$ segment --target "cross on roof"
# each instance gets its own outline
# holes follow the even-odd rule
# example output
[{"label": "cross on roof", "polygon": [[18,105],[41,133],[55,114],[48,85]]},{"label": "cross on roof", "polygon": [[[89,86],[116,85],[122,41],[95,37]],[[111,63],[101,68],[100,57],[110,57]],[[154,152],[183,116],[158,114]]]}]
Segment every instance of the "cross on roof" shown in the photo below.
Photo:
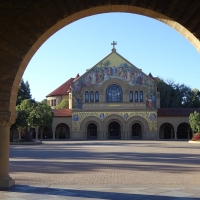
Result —
[{"label": "cross on roof", "polygon": [[114,42],[110,44],[114,46],[113,47],[112,51],[116,51],[115,46],[116,44],[117,46],[117,42],[113,41]]}]

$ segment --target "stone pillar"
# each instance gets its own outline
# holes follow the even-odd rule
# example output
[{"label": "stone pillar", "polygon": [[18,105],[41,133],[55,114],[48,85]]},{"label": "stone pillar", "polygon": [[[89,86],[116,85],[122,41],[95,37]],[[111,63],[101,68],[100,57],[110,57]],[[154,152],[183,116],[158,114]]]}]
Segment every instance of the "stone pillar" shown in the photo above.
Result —
[{"label": "stone pillar", "polygon": [[158,131],[157,134],[157,139],[160,140],[160,131]]},{"label": "stone pillar", "polygon": [[55,140],[55,131],[53,131],[53,140]]},{"label": "stone pillar", "polygon": [[176,141],[177,137],[177,131],[175,131],[175,136],[174,138]]},{"label": "stone pillar", "polygon": [[36,135],[36,141],[38,139],[38,135],[39,127],[37,127],[39,126],[35,127]]},{"label": "stone pillar", "polygon": [[14,185],[15,184],[15,180],[10,177],[9,174],[9,152],[10,126],[15,122],[17,115],[16,113],[6,112],[0,112],[0,189],[3,188],[8,188]]}]

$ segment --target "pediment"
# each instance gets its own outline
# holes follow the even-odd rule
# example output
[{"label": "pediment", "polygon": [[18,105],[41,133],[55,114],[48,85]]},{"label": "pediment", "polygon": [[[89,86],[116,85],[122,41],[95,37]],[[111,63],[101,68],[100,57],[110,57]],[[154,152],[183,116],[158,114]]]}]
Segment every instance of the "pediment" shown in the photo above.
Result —
[{"label": "pediment", "polygon": [[141,71],[142,70],[133,65],[119,54],[115,52],[113,52],[99,62],[89,70],[73,82],[73,84],[72,88],[74,92],[78,92],[79,91],[84,87],[99,87],[108,80],[113,78],[121,80],[128,84],[132,86],[139,85],[147,86],[152,85],[154,84],[154,80]]}]

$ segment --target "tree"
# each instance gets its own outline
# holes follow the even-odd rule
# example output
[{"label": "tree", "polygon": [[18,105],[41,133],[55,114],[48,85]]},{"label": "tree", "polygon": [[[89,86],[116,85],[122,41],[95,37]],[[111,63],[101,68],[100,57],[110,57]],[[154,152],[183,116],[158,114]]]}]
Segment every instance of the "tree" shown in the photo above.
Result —
[{"label": "tree", "polygon": [[157,85],[160,91],[160,102],[161,108],[176,108],[181,107],[182,99],[183,94],[182,93],[178,85],[175,84],[174,81],[170,80],[166,81],[166,82],[162,79],[158,78],[157,81]]},{"label": "tree", "polygon": [[44,99],[40,102],[42,103],[46,103],[47,105],[47,99]]},{"label": "tree", "polygon": [[[18,115],[17,118],[15,122],[11,127],[11,142],[12,140],[12,130],[16,130],[17,128],[18,132],[20,130],[26,130],[27,128],[32,126],[33,122],[30,121],[32,120],[30,116],[30,115],[33,111],[37,104],[34,100],[30,99],[24,99],[20,104],[16,106],[16,111]],[[25,139],[27,140],[31,140],[30,132],[28,131],[29,132],[25,132]]]},{"label": "tree", "polygon": [[189,118],[189,122],[192,130],[195,132],[196,132],[200,133],[200,113],[199,113],[195,111],[195,112],[190,114]]},{"label": "tree", "polygon": [[62,101],[61,102],[57,104],[56,109],[68,109],[69,107],[69,100],[67,99],[62,99]]},{"label": "tree", "polygon": [[16,104],[18,105],[22,103],[21,102],[25,99],[32,99],[32,96],[30,91],[30,87],[28,81],[24,82],[24,81],[22,78],[18,89],[17,102]]},{"label": "tree", "polygon": [[185,95],[184,99],[183,100],[183,107],[186,108],[191,107],[195,108],[199,108],[200,106],[200,94],[199,90],[195,88],[196,89],[190,90],[192,89],[188,90],[188,91]]},{"label": "tree", "polygon": [[198,89],[193,89],[193,90],[189,87],[183,84],[175,84],[173,80],[169,80],[165,81],[163,79],[159,78],[157,78],[157,85],[160,91],[160,102],[161,108],[195,108],[200,107],[200,91],[199,93]]},{"label": "tree", "polygon": [[38,103],[36,108],[31,112],[33,113],[30,113],[30,119],[32,118],[35,123],[34,126],[35,124],[40,127],[41,138],[42,138],[43,130],[45,126],[49,126],[51,125],[53,121],[54,113],[52,111],[50,106],[45,103],[41,103],[43,102],[39,103]]}]

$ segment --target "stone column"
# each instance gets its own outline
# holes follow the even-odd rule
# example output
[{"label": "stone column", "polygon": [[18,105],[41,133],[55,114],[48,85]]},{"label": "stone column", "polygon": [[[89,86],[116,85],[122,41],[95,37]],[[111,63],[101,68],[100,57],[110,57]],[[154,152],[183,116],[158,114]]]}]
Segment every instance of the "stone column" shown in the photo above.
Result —
[{"label": "stone column", "polygon": [[39,127],[37,127],[39,126],[35,127],[36,135],[36,141],[38,139],[38,135]]},{"label": "stone column", "polygon": [[157,139],[160,140],[160,131],[158,129],[157,134]]},{"label": "stone column", "polygon": [[0,112],[0,189],[3,188],[7,188],[12,186],[15,184],[15,180],[10,177],[9,174],[9,152],[10,126],[15,122],[17,115],[16,113],[6,112]]},{"label": "stone column", "polygon": [[177,137],[177,131],[175,131],[175,136],[174,138],[176,141]]},{"label": "stone column", "polygon": [[55,140],[55,131],[53,131],[53,140]]}]

